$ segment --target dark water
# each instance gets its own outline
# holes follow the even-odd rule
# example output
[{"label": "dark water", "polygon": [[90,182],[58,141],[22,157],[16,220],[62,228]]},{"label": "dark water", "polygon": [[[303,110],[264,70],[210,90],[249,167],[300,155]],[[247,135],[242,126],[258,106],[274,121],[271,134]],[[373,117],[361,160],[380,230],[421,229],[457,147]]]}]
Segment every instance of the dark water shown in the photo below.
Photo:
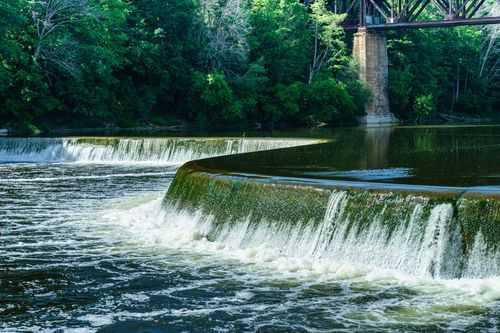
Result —
[{"label": "dark water", "polygon": [[443,280],[421,279],[385,270],[370,270],[348,265],[334,266],[327,262],[309,262],[307,258],[288,258],[264,248],[229,251],[218,244],[208,243],[189,231],[192,222],[189,217],[162,210],[161,202],[178,165],[170,165],[167,160],[144,163],[122,159],[113,163],[66,161],[48,163],[42,156],[36,163],[16,163],[4,162],[0,164],[0,332],[352,332],[430,332],[461,331],[465,332],[498,331],[500,279]]},{"label": "dark water", "polygon": [[251,153],[237,159],[226,156],[204,162],[209,167],[215,167],[234,174],[247,174],[267,175],[275,177],[290,177],[326,183],[330,180],[385,183],[395,184],[457,187],[484,186],[500,186],[500,126],[473,126],[469,127],[419,127],[411,128],[405,127],[395,128],[341,129],[332,131],[328,137],[330,141],[312,146],[302,146],[274,151]]}]

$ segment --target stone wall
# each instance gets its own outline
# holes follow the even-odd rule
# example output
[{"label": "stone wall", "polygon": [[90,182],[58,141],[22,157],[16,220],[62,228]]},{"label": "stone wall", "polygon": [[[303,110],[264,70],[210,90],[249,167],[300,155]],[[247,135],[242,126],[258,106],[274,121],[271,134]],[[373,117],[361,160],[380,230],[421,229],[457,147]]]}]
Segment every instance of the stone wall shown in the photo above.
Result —
[{"label": "stone wall", "polygon": [[366,107],[367,115],[360,120],[367,124],[382,124],[395,123],[398,121],[391,112],[389,108],[388,87],[388,66],[387,43],[384,33],[370,32],[365,29],[361,29],[354,35],[353,56],[359,67],[359,72],[360,78],[368,87],[372,93],[372,96]]}]

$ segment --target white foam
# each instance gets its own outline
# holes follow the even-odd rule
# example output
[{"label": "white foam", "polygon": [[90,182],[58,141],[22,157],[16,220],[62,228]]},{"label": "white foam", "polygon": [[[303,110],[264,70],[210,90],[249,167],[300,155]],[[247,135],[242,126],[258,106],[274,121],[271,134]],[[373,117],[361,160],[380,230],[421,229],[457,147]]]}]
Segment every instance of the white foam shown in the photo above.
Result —
[{"label": "white foam", "polygon": [[149,172],[127,173],[118,173],[107,175],[81,176],[74,176],[52,177],[44,177],[24,178],[0,179],[0,183],[16,183],[21,182],[21,183],[44,182],[53,182],[75,180],[93,180],[104,179],[117,178],[140,177],[157,176],[174,175],[176,171],[171,171],[169,172]]},{"label": "white foam", "polygon": [[142,294],[124,294],[122,297],[125,299],[135,302],[137,302],[141,303],[149,301],[149,296]]},{"label": "white foam", "polygon": [[95,138],[25,139],[1,138],[0,143],[0,162],[67,162],[90,163],[145,163],[180,164],[191,160],[215,156],[274,149],[315,143],[319,140],[299,139],[247,138]]},{"label": "white foam", "polygon": [[344,210],[346,194],[340,191],[333,192],[323,221],[316,225],[312,223],[293,223],[281,225],[271,222],[252,223],[250,218],[216,227],[211,216],[199,211],[192,213],[177,210],[173,207],[162,208],[162,199],[158,198],[123,211],[117,208],[106,211],[103,217],[106,225],[114,225],[113,230],[121,230],[120,237],[136,246],[154,249],[165,248],[190,251],[212,257],[206,260],[236,260],[241,263],[250,264],[249,268],[321,281],[355,281],[386,285],[402,284],[430,294],[453,298],[450,303],[471,304],[492,302],[500,298],[500,280],[499,276],[484,278],[448,279],[438,273],[446,257],[444,252],[450,245],[446,225],[452,218],[452,207],[448,204],[435,205],[427,219],[423,221],[422,205],[416,205],[410,218],[388,237],[378,215],[366,230],[347,229],[342,221],[350,218]]},{"label": "white foam", "polygon": [[112,315],[106,314],[101,315],[97,314],[88,314],[77,318],[78,320],[87,322],[93,327],[97,327],[110,325],[114,322],[113,317]]}]

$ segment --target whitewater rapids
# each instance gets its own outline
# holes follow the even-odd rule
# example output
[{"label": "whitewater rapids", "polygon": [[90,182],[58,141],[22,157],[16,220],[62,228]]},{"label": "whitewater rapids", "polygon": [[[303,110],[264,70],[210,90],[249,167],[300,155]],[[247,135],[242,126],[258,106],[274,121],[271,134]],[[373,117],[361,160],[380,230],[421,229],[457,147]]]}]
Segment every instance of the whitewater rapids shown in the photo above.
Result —
[{"label": "whitewater rapids", "polygon": [[268,150],[287,147],[311,144],[321,141],[308,139],[240,138],[110,138],[99,138],[85,137],[83,138],[39,138],[35,139],[11,138],[1,138],[0,143],[0,162],[28,162],[41,163],[68,162],[91,163],[143,163],[180,164],[192,160],[223,155]]},{"label": "whitewater rapids", "polygon": [[311,143],[311,140],[252,139],[244,144],[233,138],[231,143],[198,139],[175,144],[163,139],[123,139],[105,142],[86,139],[0,139],[0,294],[0,332],[92,332],[148,330],[162,332],[262,332],[290,330],[301,332],[357,331],[364,332],[495,331],[500,290],[495,253],[486,250],[480,235],[475,241],[462,279],[451,279],[435,274],[437,267],[444,264],[443,249],[449,247],[446,226],[454,216],[447,203],[437,205],[424,218],[417,204],[405,224],[389,235],[381,224],[374,220],[371,227],[361,232],[341,227],[347,196],[343,191],[332,191],[322,222],[301,227],[269,223],[251,224],[251,216],[218,226],[208,211],[185,211],[164,203],[163,199],[179,165],[188,159]]}]

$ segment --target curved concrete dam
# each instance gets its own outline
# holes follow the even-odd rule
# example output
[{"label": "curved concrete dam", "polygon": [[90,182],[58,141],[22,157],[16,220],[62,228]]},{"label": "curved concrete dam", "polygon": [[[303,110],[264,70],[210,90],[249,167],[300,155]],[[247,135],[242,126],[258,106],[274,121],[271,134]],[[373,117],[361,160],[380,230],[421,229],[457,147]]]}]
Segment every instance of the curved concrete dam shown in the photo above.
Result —
[{"label": "curved concrete dam", "polygon": [[343,264],[392,270],[415,277],[445,279],[496,277],[500,274],[500,129],[496,127],[412,128],[353,130],[340,131],[329,143],[192,161],[180,168],[164,202],[187,214],[196,214],[198,221],[198,237],[239,249],[267,247],[286,257],[297,257],[339,265]]},{"label": "curved concrete dam", "polygon": [[295,134],[304,138],[138,138],[0,138],[0,332],[386,332],[478,332],[499,330],[500,286],[498,247],[498,171],[499,128],[490,127],[418,128],[383,130],[336,129],[332,131]]}]

